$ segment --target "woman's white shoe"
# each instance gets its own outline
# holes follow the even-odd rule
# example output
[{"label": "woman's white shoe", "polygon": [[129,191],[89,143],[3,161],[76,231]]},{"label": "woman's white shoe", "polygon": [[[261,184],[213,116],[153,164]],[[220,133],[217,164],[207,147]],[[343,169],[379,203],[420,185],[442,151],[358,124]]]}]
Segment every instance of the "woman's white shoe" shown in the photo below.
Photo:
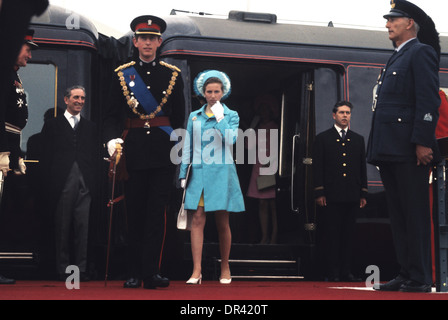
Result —
[{"label": "woman's white shoe", "polygon": [[220,278],[219,281],[221,284],[231,284],[232,280],[231,278],[229,279],[224,279]]},{"label": "woman's white shoe", "polygon": [[200,285],[202,282],[202,275],[198,278],[191,278],[185,283],[187,284],[196,285]]}]

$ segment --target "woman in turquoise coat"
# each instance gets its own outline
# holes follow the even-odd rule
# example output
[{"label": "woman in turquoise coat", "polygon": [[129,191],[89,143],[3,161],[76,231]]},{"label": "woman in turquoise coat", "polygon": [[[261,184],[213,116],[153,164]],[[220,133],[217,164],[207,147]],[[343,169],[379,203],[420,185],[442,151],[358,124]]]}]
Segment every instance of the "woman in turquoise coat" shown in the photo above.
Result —
[{"label": "woman in turquoise coat", "polygon": [[[191,113],[188,120],[186,137],[183,149],[182,163],[179,176],[182,187],[186,186],[185,209],[189,210],[192,217],[191,228],[191,241],[193,261],[193,273],[187,284],[200,284],[202,280],[201,268],[204,231],[206,220],[206,213],[214,212],[219,238],[221,258],[221,272],[220,283],[225,284],[231,284],[231,275],[229,265],[229,258],[232,238],[229,222],[229,212],[241,212],[245,211],[244,201],[239,182],[233,157],[233,147],[237,138],[239,123],[239,115],[220,102],[229,96],[231,89],[230,80],[226,74],[220,71],[210,70],[200,74],[194,81],[194,88],[197,94],[204,97],[208,103],[201,108]],[[187,184],[185,181],[187,170],[191,163],[191,169]]]}]

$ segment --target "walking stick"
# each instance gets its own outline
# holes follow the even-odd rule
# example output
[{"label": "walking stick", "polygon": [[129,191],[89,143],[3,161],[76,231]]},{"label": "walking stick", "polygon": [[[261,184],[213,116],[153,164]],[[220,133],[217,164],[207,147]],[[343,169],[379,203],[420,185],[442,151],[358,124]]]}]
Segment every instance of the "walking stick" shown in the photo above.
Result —
[{"label": "walking stick", "polygon": [[122,148],[121,144],[116,143],[116,150],[114,154],[110,159],[104,159],[112,163],[112,186],[111,197],[107,206],[110,207],[109,226],[108,238],[107,251],[106,263],[105,278],[105,287],[107,287],[108,274],[111,242],[112,226],[113,216],[114,200],[115,192],[116,176],[116,172],[117,166],[121,158]]}]

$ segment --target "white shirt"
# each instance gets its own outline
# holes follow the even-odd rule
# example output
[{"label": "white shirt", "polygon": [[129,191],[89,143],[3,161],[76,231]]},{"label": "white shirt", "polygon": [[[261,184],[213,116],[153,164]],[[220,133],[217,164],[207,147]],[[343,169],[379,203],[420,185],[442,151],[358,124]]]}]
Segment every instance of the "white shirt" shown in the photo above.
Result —
[{"label": "white shirt", "polygon": [[348,132],[348,128],[346,128],[344,129],[339,127],[335,124],[334,126],[337,131],[341,137],[342,139],[342,135],[341,131],[344,130],[345,130],[346,134]]},{"label": "white shirt", "polygon": [[[64,115],[70,124],[73,129],[75,125],[75,123],[73,117],[72,113],[71,115],[68,111],[65,111]],[[78,115],[75,116],[78,120],[78,124],[79,122],[81,117],[79,113]]]}]

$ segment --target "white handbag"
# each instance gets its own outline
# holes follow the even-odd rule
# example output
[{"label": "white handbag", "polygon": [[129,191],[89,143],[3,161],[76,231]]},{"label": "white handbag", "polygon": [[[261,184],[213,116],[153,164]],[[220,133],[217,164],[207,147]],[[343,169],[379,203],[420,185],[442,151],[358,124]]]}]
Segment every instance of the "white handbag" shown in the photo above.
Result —
[{"label": "white handbag", "polygon": [[177,228],[180,230],[191,230],[191,218],[192,220],[191,214],[188,213],[188,210],[185,210],[184,207],[186,193],[191,167],[191,163],[188,167],[186,177],[185,179],[186,181],[185,187],[183,193],[183,197],[181,206],[178,214],[177,221]]}]

